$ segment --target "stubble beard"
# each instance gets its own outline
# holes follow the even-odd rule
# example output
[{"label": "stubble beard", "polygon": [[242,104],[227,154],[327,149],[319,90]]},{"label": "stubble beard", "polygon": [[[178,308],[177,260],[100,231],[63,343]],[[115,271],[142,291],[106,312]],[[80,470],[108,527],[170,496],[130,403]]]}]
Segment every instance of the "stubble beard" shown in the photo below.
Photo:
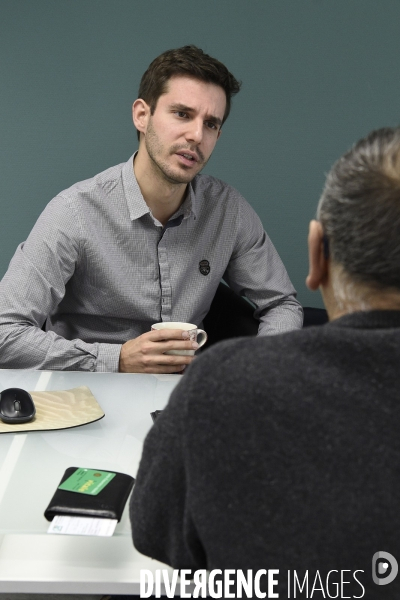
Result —
[{"label": "stubble beard", "polygon": [[[152,122],[150,118],[145,137],[145,144],[148,156],[149,156],[155,168],[155,171],[159,177],[170,184],[179,185],[188,183],[204,168],[208,161],[198,149],[195,150],[200,159],[198,164],[201,165],[201,169],[194,175],[187,173],[178,173],[166,162],[159,159],[159,156],[162,156],[164,151],[164,147],[160,141],[152,125]],[[169,155],[174,155],[177,151],[185,149],[182,145],[175,145],[170,148]],[[194,148],[185,148],[188,150]]]}]

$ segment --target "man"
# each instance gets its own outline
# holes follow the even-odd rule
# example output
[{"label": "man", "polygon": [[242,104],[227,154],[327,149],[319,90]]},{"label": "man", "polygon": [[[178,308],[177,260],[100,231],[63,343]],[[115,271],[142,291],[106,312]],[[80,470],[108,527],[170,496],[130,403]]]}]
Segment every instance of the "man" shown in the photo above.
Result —
[{"label": "man", "polygon": [[199,173],[210,157],[230,110],[231,97],[239,91],[239,84],[223,64],[192,45],[166,52],[154,60],[142,78],[138,98],[133,105],[133,121],[139,134],[139,151],[126,163],[109,169],[60,193],[45,209],[26,242],[20,245],[0,286],[0,367],[162,373],[181,372],[193,357],[164,354],[169,350],[185,350],[197,348],[177,330],[150,331],[151,324],[161,321],[185,321],[200,325],[208,310],[222,276],[238,294],[245,294],[257,307],[255,314],[260,320],[259,334],[274,334],[301,327],[302,312],[284,267],[254,212],[237,191],[220,181]]},{"label": "man", "polygon": [[[218,344],[196,360],[175,389],[165,410],[158,418],[147,437],[130,508],[134,544],[139,551],[176,568],[213,569],[279,569],[279,590],[282,598],[359,597],[383,599],[399,598],[400,578],[381,589],[371,581],[371,559],[376,552],[385,551],[400,559],[399,527],[400,458],[398,369],[400,362],[400,128],[377,130],[361,141],[336,163],[328,176],[315,221],[310,222],[308,287],[321,290],[330,323],[275,337],[243,338]],[[309,596],[293,594],[293,569],[308,575]],[[325,591],[311,594],[313,582]],[[342,595],[333,595],[337,583]],[[380,565],[379,578],[388,567]]]}]

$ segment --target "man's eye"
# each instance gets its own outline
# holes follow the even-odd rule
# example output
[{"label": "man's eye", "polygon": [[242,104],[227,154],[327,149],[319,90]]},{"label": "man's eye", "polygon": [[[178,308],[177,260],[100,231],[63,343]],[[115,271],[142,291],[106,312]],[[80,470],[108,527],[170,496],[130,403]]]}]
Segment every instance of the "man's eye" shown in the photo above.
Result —
[{"label": "man's eye", "polygon": [[216,130],[218,129],[217,125],[213,122],[206,122],[207,127],[211,129]]},{"label": "man's eye", "polygon": [[175,111],[175,113],[178,117],[182,118],[186,118],[187,117],[187,113],[183,111]]}]

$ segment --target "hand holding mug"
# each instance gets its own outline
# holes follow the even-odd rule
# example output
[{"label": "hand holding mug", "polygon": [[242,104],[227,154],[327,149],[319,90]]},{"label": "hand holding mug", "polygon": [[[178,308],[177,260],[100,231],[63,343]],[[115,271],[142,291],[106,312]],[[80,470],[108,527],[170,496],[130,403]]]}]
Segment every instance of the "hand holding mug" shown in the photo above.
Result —
[{"label": "hand holding mug", "polygon": [[[119,372],[149,373],[181,373],[187,365],[191,363],[194,358],[195,350],[206,342],[207,334],[192,324],[179,322],[167,322],[154,324],[151,331],[127,342],[122,345],[119,362]],[[195,340],[199,334],[199,343]]]},{"label": "hand holding mug", "polygon": [[[196,325],[190,323],[180,322],[161,322],[152,325],[151,329],[155,331],[161,331],[177,329],[181,330],[184,339],[188,339],[192,342],[197,342],[198,345],[196,349],[202,347],[207,340],[207,335],[205,331],[201,329],[198,329]],[[184,350],[168,350],[164,353],[171,355],[194,355],[195,351],[194,349],[187,350],[183,349]]]}]

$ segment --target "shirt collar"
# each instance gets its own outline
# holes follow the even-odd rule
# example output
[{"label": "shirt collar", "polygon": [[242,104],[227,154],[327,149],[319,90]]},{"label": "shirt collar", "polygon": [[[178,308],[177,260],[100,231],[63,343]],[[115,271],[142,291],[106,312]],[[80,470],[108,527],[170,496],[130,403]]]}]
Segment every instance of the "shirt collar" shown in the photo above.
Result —
[{"label": "shirt collar", "polygon": [[150,212],[149,208],[144,199],[140,190],[140,188],[136,179],[133,167],[133,162],[136,152],[135,152],[125,164],[122,169],[122,179],[124,191],[131,221],[135,220]]},{"label": "shirt collar", "polygon": [[[133,165],[134,158],[137,152],[135,152],[125,164],[122,169],[122,180],[130,218],[132,221],[138,219],[144,215],[151,212],[143,197],[134,172]],[[193,188],[192,183],[189,183],[187,193],[183,203],[175,214],[170,218],[172,219],[182,214],[184,219],[188,218],[192,214],[196,219],[196,205],[195,194]]]}]

